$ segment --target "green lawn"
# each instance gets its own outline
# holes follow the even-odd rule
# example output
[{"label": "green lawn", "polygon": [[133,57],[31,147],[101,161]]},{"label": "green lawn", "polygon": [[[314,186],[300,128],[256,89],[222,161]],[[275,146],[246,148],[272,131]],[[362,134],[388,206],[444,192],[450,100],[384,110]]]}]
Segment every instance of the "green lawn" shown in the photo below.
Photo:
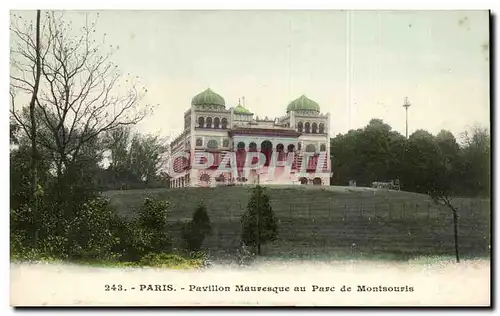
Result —
[{"label": "green lawn", "polygon": [[[404,192],[343,187],[283,186],[270,186],[268,189],[273,209],[279,222],[279,236],[277,241],[264,247],[264,254],[271,257],[321,257],[326,256],[336,258],[389,258],[406,260],[421,256],[450,256],[454,253],[452,216],[450,210],[437,208],[426,195]],[[219,187],[212,188],[155,189],[149,190],[112,191],[104,192],[123,215],[132,216],[139,207],[146,196],[169,200],[173,204],[169,219],[169,229],[176,245],[180,248],[180,223],[189,220],[198,203],[202,201],[207,206],[209,215],[213,223],[214,233],[205,241],[205,246],[222,258],[233,253],[238,245],[240,230],[239,220],[249,199],[251,187]],[[459,233],[460,251],[464,257],[489,256],[490,234],[490,200],[484,199],[456,198],[454,202],[460,209]]]}]

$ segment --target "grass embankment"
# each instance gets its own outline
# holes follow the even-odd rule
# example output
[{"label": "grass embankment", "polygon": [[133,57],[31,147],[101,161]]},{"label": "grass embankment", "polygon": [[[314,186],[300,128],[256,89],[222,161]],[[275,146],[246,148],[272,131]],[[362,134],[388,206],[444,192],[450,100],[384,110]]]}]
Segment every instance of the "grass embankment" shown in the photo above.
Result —
[{"label": "grass embankment", "polygon": [[[452,215],[448,209],[435,206],[428,196],[414,193],[360,188],[299,186],[289,187],[270,187],[268,189],[272,206],[278,221],[279,236],[277,241],[264,247],[264,256],[295,258],[307,257],[350,258],[385,258],[407,260],[424,256],[454,256],[454,245]],[[214,188],[153,189],[149,190],[109,191],[105,193],[124,216],[132,217],[146,196],[163,199],[170,201],[172,210],[169,214],[169,232],[174,239],[174,243],[180,247],[180,225],[190,219],[195,208],[201,201],[205,204],[213,226],[213,234],[206,239],[205,247],[222,259],[235,251],[239,244],[240,220],[250,196],[250,187],[219,187]],[[490,241],[490,201],[486,199],[456,198],[454,202],[460,211],[459,230],[460,253],[464,257],[488,257]]]},{"label": "grass embankment", "polygon": [[148,255],[136,262],[126,262],[114,260],[66,260],[56,259],[45,255],[32,253],[28,255],[11,255],[11,263],[30,263],[71,264],[107,268],[124,268],[128,267],[133,268],[143,267],[160,268],[176,269],[180,270],[198,268],[202,266],[204,261],[202,258],[191,256],[188,254],[180,254],[164,253]]}]

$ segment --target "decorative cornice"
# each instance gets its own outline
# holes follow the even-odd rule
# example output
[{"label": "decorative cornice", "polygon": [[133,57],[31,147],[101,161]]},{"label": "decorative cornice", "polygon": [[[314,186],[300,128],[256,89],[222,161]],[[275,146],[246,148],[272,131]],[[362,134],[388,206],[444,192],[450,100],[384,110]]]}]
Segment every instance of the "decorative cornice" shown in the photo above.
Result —
[{"label": "decorative cornice", "polygon": [[271,129],[259,128],[236,128],[228,131],[228,132],[230,136],[239,135],[245,135],[268,136],[283,136],[294,137],[298,137],[303,134],[302,133],[292,130]]}]

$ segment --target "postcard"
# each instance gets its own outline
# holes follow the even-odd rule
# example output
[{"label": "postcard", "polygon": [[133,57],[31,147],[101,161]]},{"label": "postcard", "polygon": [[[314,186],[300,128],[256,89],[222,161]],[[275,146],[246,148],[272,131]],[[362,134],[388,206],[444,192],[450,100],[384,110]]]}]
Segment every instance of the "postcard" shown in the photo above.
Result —
[{"label": "postcard", "polygon": [[491,306],[491,255],[490,18],[489,11],[225,10],[74,11],[68,10],[10,11],[10,260],[11,306],[199,306],[293,306],[408,307]]}]

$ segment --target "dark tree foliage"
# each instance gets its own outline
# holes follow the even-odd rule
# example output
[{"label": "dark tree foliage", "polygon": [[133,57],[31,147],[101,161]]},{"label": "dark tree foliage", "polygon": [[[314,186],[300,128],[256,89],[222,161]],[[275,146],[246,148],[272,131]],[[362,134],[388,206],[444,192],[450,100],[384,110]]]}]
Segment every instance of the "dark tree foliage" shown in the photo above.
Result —
[{"label": "dark tree foliage", "polygon": [[371,186],[372,182],[400,180],[402,190],[423,193],[428,193],[428,189],[436,179],[434,175],[445,172],[446,176],[441,177],[440,181],[449,181],[450,195],[461,196],[490,196],[490,185],[491,181],[490,168],[490,141],[489,132],[485,129],[477,127],[460,135],[464,142],[459,143],[451,132],[442,130],[435,136],[424,130],[417,130],[406,139],[403,135],[392,130],[390,126],[377,119],[372,119],[364,129],[351,130],[345,134],[340,134],[331,139],[332,178],[331,185],[348,185],[349,180],[355,180],[358,186]]},{"label": "dark tree foliage", "polygon": [[257,254],[261,255],[261,245],[277,239],[277,223],[266,190],[258,185],[253,189],[251,197],[248,203],[246,212],[242,216],[241,220],[242,226],[242,233],[241,237],[244,244],[250,246],[257,248]]},{"label": "dark tree foliage", "polygon": [[120,259],[127,261],[138,261],[146,255],[154,253],[161,253],[171,251],[172,246],[170,238],[167,232],[167,218],[170,207],[169,202],[150,198],[146,198],[135,220],[131,222],[127,222],[119,218],[115,218],[113,222],[115,234],[120,238],[120,243],[115,247],[121,255]]},{"label": "dark tree foliage", "polygon": [[403,154],[405,141],[403,136],[393,131],[390,126],[377,119],[373,119],[365,128],[351,131],[344,135],[339,135],[331,139],[332,172],[334,173],[332,180],[332,184],[337,185],[345,185],[349,183],[349,180],[355,180],[359,186],[370,186],[373,181],[382,181],[401,177],[401,158]]},{"label": "dark tree foliage", "polygon": [[202,246],[206,236],[211,233],[212,229],[210,219],[205,206],[202,204],[200,204],[193,214],[193,219],[184,225],[183,234],[184,240],[186,244],[186,248],[190,251],[199,251]]}]

